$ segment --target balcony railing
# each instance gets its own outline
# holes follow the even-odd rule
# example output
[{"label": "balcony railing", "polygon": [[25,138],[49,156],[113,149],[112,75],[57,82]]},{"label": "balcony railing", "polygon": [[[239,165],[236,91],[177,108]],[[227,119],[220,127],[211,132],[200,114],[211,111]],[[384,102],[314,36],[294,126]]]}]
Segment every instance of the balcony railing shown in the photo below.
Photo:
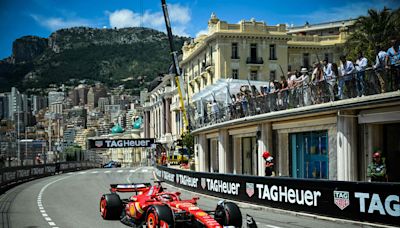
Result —
[{"label": "balcony railing", "polygon": [[372,69],[334,78],[329,78],[318,81],[313,81],[307,84],[303,83],[282,89],[271,91],[266,90],[261,93],[254,95],[250,91],[242,93],[241,98],[227,106],[219,104],[215,107],[209,110],[205,109],[203,117],[199,115],[200,112],[193,107],[188,110],[192,129],[197,129],[226,121],[278,111],[291,109],[347,99],[395,91],[400,89],[400,74],[397,69],[391,70],[386,70],[378,72]]},{"label": "balcony railing", "polygon": [[249,57],[246,59],[246,63],[249,64],[263,64],[264,62],[263,63],[263,58],[261,57]]}]

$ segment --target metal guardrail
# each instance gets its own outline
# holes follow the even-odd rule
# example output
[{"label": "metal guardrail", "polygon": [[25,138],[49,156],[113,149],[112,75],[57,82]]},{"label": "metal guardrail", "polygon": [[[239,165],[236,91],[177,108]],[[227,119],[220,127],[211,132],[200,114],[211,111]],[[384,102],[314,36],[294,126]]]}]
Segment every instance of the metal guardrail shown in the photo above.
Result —
[{"label": "metal guardrail", "polygon": [[88,162],[67,162],[57,163],[42,165],[22,166],[16,167],[8,167],[0,169],[0,193],[4,192],[4,191],[17,185],[31,180],[53,175],[58,174],[62,172],[69,172],[86,169],[92,168],[99,167],[98,164],[92,162]]},{"label": "metal guardrail", "polygon": [[218,123],[250,116],[301,107],[331,102],[338,100],[342,100],[394,91],[400,89],[400,69],[395,68],[378,71],[371,69],[339,77],[307,83],[302,83],[299,85],[276,90],[268,93],[258,93],[256,96],[250,92],[243,95],[241,99],[226,106],[219,104],[217,109],[213,111],[209,110],[205,110],[205,116],[199,116],[192,107],[189,111],[189,115],[192,128],[197,129]]}]

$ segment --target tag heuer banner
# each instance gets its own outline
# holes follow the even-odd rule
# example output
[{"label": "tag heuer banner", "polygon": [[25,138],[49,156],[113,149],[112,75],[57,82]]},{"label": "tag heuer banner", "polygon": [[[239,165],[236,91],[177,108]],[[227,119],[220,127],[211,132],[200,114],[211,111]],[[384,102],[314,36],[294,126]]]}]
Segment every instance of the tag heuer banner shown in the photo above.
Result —
[{"label": "tag heuer banner", "polygon": [[228,199],[288,210],[299,211],[332,217],[362,221],[374,222],[398,226],[400,223],[400,183],[377,183],[361,182],[316,180],[289,178],[285,177],[266,177],[213,173],[197,172],[175,169],[162,166],[157,166],[155,173],[159,178],[171,184],[187,189],[192,192],[196,192],[215,196],[224,199]]},{"label": "tag heuer banner", "polygon": [[155,142],[154,138],[141,138],[137,139],[101,139],[89,140],[89,145],[91,149],[110,148],[119,148],[140,147],[151,147],[151,145]]}]

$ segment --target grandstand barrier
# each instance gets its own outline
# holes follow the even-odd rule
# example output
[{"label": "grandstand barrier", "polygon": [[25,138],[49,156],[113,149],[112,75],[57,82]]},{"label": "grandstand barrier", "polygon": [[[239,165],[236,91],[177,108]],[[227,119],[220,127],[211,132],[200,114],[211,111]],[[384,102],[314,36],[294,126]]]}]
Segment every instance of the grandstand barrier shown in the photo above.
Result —
[{"label": "grandstand barrier", "polygon": [[197,172],[182,170],[161,166],[157,166],[155,172],[156,176],[167,183],[194,192],[215,196],[224,199],[239,201],[257,205],[293,211],[302,212],[337,218],[391,225],[400,225],[400,183],[381,183],[338,181],[301,179],[285,177],[266,177],[242,175]]}]

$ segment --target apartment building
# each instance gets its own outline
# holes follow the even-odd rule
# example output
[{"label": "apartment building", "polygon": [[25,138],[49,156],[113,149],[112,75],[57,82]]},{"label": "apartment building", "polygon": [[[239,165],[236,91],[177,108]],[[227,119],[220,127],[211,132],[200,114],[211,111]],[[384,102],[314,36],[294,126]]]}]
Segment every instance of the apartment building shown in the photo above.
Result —
[{"label": "apartment building", "polygon": [[[264,112],[256,111],[251,114],[232,118],[223,113],[217,120],[195,125],[192,133],[195,137],[195,158],[197,171],[258,175],[264,175],[264,161],[261,155],[266,150],[270,151],[275,159],[275,168],[277,175],[298,178],[309,178],[350,181],[367,180],[367,166],[371,159],[372,152],[380,148],[387,160],[389,181],[400,181],[399,170],[396,166],[400,158],[397,154],[400,150],[400,139],[394,130],[400,126],[399,104],[400,100],[400,92],[396,90],[386,90],[385,94],[373,90],[378,86],[374,78],[376,74],[372,71],[367,71],[365,78],[369,90],[364,97],[351,96],[343,100],[315,102],[309,105],[286,106],[270,109]],[[220,20],[213,14],[208,23],[208,34],[200,36],[183,46],[183,58],[180,63],[187,87],[189,104],[193,104],[193,97],[204,94],[201,99],[212,100],[216,97],[203,92],[211,90],[223,79],[253,81],[273,81],[291,71],[309,66],[312,62],[325,58],[336,63],[348,34],[352,31],[354,21],[345,21],[289,28],[284,25],[271,26],[254,20],[242,21],[237,24],[230,24]],[[281,99],[277,106],[285,103],[284,98],[271,97],[267,99]],[[346,87],[348,91],[355,90],[355,85]],[[302,97],[302,92],[292,91]],[[157,115],[150,119],[157,121]],[[226,90],[222,86],[219,90]]]}]

